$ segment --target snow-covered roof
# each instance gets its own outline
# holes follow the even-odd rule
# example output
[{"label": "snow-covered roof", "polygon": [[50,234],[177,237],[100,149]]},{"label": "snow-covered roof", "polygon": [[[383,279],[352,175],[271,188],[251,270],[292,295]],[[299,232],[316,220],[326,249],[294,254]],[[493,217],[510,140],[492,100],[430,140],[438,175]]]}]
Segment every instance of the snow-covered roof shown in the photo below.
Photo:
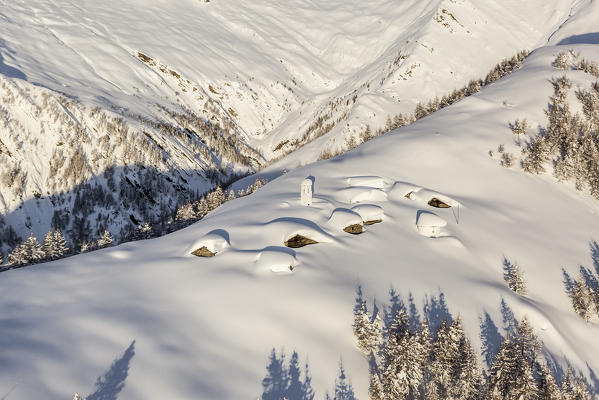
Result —
[{"label": "snow-covered roof", "polygon": [[427,212],[420,212],[417,217],[417,226],[426,227],[442,227],[447,225],[447,222],[442,218],[433,213]]}]

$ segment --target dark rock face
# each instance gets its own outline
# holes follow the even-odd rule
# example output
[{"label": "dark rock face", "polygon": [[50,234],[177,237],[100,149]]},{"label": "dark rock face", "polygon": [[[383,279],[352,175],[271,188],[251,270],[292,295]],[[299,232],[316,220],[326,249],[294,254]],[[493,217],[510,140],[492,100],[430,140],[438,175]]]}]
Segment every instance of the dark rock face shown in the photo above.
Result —
[{"label": "dark rock face", "polygon": [[365,220],[364,225],[372,225],[377,223],[381,223],[382,221],[382,219],[378,219],[376,220],[372,220],[366,221]]},{"label": "dark rock face", "polygon": [[434,197],[428,202],[428,205],[438,208],[450,208],[451,206],[440,200]]},{"label": "dark rock face", "polygon": [[360,224],[353,224],[344,228],[343,230],[348,233],[353,234],[359,234],[363,232],[363,226]]},{"label": "dark rock face", "polygon": [[212,252],[205,246],[202,247],[193,251],[191,254],[200,257],[211,257],[215,256],[215,253]]},{"label": "dark rock face", "polygon": [[284,242],[285,246],[292,248],[299,248],[304,246],[318,243],[318,242],[312,239],[302,236],[298,234],[299,235],[296,235]]}]

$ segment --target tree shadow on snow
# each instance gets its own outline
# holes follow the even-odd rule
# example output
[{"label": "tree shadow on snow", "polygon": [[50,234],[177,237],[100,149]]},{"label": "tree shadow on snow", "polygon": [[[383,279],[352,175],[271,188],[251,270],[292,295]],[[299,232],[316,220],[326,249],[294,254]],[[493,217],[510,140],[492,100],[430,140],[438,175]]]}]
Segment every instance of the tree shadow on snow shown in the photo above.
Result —
[{"label": "tree shadow on snow", "polygon": [[288,363],[285,362],[285,354],[282,350],[279,357],[273,347],[269,359],[266,375],[262,382],[263,392],[260,399],[265,400],[279,400],[283,399],[294,400],[302,400],[307,399],[311,400],[315,397],[311,385],[311,378],[307,361],[301,369],[298,353],[294,351]]},{"label": "tree shadow on snow", "polygon": [[433,337],[436,337],[436,332],[443,321],[446,321],[449,326],[452,321],[452,316],[445,301],[444,293],[440,292],[439,293],[438,297],[432,296],[429,299],[428,294],[425,298],[423,312],[429,326],[430,331],[434,332]]},{"label": "tree shadow on snow", "polygon": [[480,320],[480,326],[481,332],[480,334],[482,347],[481,348],[481,352],[488,368],[490,368],[495,360],[497,354],[499,350],[503,338],[494,322],[488,312],[485,312],[483,317]]},{"label": "tree shadow on snow", "polygon": [[597,274],[599,274],[599,244],[598,242],[593,240],[590,243],[591,256],[594,268]]},{"label": "tree shadow on snow", "polygon": [[95,391],[86,397],[87,400],[116,400],[119,394],[125,386],[125,381],[128,376],[130,362],[134,355],[135,340],[133,340],[122,356],[114,361],[104,376],[98,377],[95,386]]}]

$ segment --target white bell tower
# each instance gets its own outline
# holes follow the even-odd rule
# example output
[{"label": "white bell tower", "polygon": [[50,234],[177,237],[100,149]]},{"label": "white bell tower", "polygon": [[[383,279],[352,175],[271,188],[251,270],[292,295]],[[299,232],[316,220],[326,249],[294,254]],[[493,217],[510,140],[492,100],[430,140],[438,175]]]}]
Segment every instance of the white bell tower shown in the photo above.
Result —
[{"label": "white bell tower", "polygon": [[301,204],[305,206],[310,206],[312,203],[313,192],[312,191],[313,182],[311,179],[307,178],[302,181],[301,186]]}]

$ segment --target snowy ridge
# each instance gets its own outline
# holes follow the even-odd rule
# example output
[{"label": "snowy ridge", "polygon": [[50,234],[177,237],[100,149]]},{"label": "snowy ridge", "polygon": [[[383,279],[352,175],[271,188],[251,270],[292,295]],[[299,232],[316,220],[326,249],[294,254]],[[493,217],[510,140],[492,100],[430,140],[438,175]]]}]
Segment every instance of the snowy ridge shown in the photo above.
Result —
[{"label": "snowy ridge", "polygon": [[[54,2],[3,1],[0,30],[0,71],[3,76],[3,105],[2,144],[15,156],[11,158],[2,150],[2,211],[5,216],[4,241],[16,242],[9,226],[23,239],[32,231],[40,238],[51,225],[72,232],[73,245],[89,238],[74,231],[90,231],[91,238],[106,227],[116,235],[136,228],[125,220],[132,214],[137,222],[150,222],[162,219],[178,204],[239,173],[251,172],[324,134],[315,145],[319,151],[309,148],[286,167],[316,160],[323,150],[337,151],[351,142],[359,142],[367,128],[375,131],[384,126],[388,115],[411,111],[417,102],[429,100],[484,74],[502,58],[540,44],[572,14],[570,1],[560,0],[548,8],[532,2],[511,2],[505,6],[448,0],[395,2],[378,0],[374,3],[337,1],[320,4],[287,1],[276,6],[266,0],[253,3],[180,1],[175,8],[164,2],[149,4],[76,2],[65,0]],[[84,175],[92,187],[109,188],[100,176],[110,165],[120,171],[114,177],[117,186],[128,177],[136,191],[150,179],[169,189],[146,210],[128,195],[123,203],[104,211],[121,215],[100,226],[91,215],[79,230],[70,222],[52,225],[51,214],[73,211],[75,194],[53,202],[35,197],[56,195],[74,189],[72,184],[57,184],[46,174],[61,173],[58,160],[68,166],[70,157],[89,164]],[[93,153],[108,129],[96,120],[102,115],[123,120],[131,134],[128,141],[109,145],[110,155]],[[38,100],[42,96],[66,104],[61,98],[69,99],[67,108],[47,109]],[[158,171],[149,174],[125,171],[133,162]],[[226,139],[206,149],[201,142],[213,137],[215,130]],[[3,181],[23,182],[21,192]],[[191,137],[171,136],[178,129],[185,136],[189,128]],[[144,150],[129,158],[130,147]],[[207,132],[196,125],[211,124]],[[149,194],[157,189],[145,187]]]},{"label": "snowy ridge", "polygon": [[[551,174],[527,175],[516,165],[506,168],[487,152],[501,144],[512,154],[520,150],[507,123],[526,117],[533,127],[546,125],[545,107],[553,89],[550,78],[567,74],[575,86],[587,88],[597,79],[581,71],[560,71],[551,65],[557,54],[571,48],[590,60],[599,60],[597,45],[574,44],[536,49],[519,70],[462,101],[406,127],[374,139],[341,156],[290,171],[251,195],[228,202],[194,225],[161,238],[137,242],[1,274],[0,338],[6,341],[0,366],[0,387],[18,386],[11,394],[14,399],[65,398],[76,390],[92,394],[96,376],[102,376],[113,360],[128,360],[120,398],[205,398],[246,399],[258,397],[267,358],[273,348],[298,351],[302,359],[309,358],[312,383],[319,397],[330,387],[341,356],[359,399],[368,398],[367,360],[358,352],[351,329],[355,287],[360,282],[371,302],[385,300],[391,284],[405,297],[410,293],[421,310],[426,297],[443,295],[451,314],[462,316],[463,326],[479,350],[480,319],[486,314],[501,328],[500,305],[503,299],[518,319],[526,316],[551,356],[565,368],[568,363],[591,381],[599,366],[599,327],[595,321],[587,323],[575,314],[564,289],[562,268],[573,275],[579,265],[598,263],[588,244],[599,239],[599,204],[588,193],[576,191],[572,184],[558,182]],[[512,292],[503,281],[503,259],[518,263],[528,286],[525,297]],[[383,209],[382,222],[363,226],[364,232],[355,236],[342,229],[371,217],[354,208],[359,205]],[[311,207],[300,205],[300,184],[308,175],[314,178],[314,195]],[[416,224],[422,213],[435,213],[431,226],[440,226],[437,237],[424,236]],[[189,254],[193,246],[220,243],[215,257],[194,257]],[[311,237],[316,243],[292,250],[283,243],[296,233]],[[428,204],[435,198],[453,207],[438,208]],[[330,218],[339,210],[353,218]],[[525,140],[537,133],[530,129]]]}]

